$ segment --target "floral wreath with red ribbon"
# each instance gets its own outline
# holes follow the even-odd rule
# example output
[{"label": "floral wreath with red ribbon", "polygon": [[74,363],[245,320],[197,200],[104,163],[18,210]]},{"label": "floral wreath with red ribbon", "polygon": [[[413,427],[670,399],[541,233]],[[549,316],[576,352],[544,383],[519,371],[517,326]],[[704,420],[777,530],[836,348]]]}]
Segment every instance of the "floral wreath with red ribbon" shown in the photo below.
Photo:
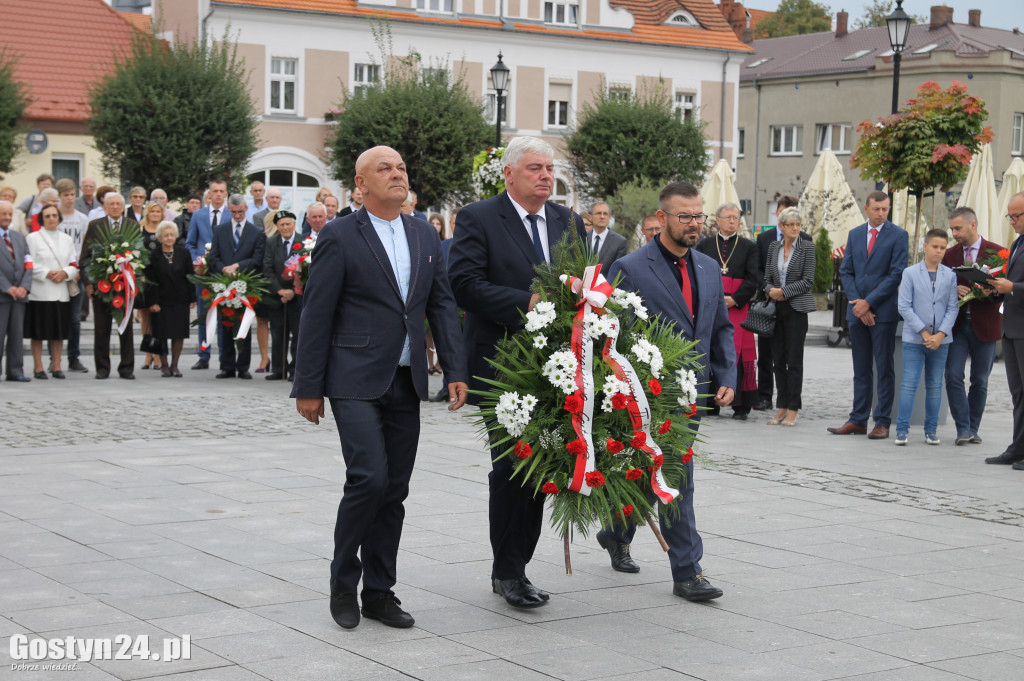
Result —
[{"label": "floral wreath with red ribbon", "polygon": [[131,319],[136,300],[146,282],[142,274],[149,260],[149,251],[145,248],[141,229],[133,223],[123,224],[119,231],[113,232],[108,225],[101,226],[90,247],[90,255],[86,267],[87,277],[95,286],[93,297],[109,307],[119,333],[123,333]]}]

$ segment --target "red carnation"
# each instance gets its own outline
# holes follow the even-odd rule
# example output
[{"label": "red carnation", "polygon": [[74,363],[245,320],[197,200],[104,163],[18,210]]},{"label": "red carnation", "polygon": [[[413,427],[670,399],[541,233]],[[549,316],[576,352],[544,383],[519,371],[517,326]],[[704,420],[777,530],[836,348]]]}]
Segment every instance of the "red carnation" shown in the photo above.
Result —
[{"label": "red carnation", "polygon": [[628,480],[637,480],[643,476],[643,471],[638,468],[633,469],[625,471],[625,478]]},{"label": "red carnation", "polygon": [[695,417],[697,413],[697,407],[696,403],[692,403],[690,406],[690,410],[688,416],[691,418]]},{"label": "red carnation", "polygon": [[122,292],[123,291],[125,287],[123,281],[119,280],[113,284],[113,287],[114,291],[118,292]]},{"label": "red carnation", "polygon": [[662,387],[659,381],[655,379],[648,380],[648,386],[650,390],[652,395],[659,396],[662,392]]},{"label": "red carnation", "polygon": [[585,474],[585,480],[588,486],[592,488],[603,486],[605,483],[605,477],[599,470]]},{"label": "red carnation", "polygon": [[612,405],[614,409],[619,410],[626,408],[628,404],[628,400],[627,396],[621,393],[616,393],[612,398]]},{"label": "red carnation", "polygon": [[557,494],[559,491],[559,489],[555,483],[551,482],[547,482],[542,486],[541,491],[547,494]]},{"label": "red carnation", "polygon": [[582,413],[584,406],[584,401],[582,397],[576,394],[573,394],[566,397],[565,400],[564,409],[573,414],[578,414]]},{"label": "red carnation", "polygon": [[652,457],[653,461],[653,465],[647,469],[651,471],[656,471],[662,467],[664,459],[663,455],[659,454]]},{"label": "red carnation", "polygon": [[111,285],[109,281],[105,280],[100,280],[97,284],[98,289],[103,293],[107,293],[111,291]]},{"label": "red carnation", "polygon": [[112,306],[119,309],[124,306],[125,301],[123,296],[115,296],[112,300]]},{"label": "red carnation", "polygon": [[606,444],[606,448],[609,453],[614,454],[621,453],[624,449],[624,445],[620,442],[614,439],[608,438]]},{"label": "red carnation", "polygon": [[634,511],[634,507],[630,504],[631,505],[627,505],[622,508],[622,514],[627,517],[631,515]]},{"label": "red carnation", "polygon": [[693,452],[692,448],[688,448],[687,452],[683,455],[682,460],[683,464],[687,464],[691,462],[693,458]]},{"label": "red carnation", "polygon": [[670,419],[666,419],[666,420],[658,429],[657,434],[662,435],[666,433],[671,429],[672,423]]},{"label": "red carnation", "polygon": [[636,432],[633,438],[630,443],[633,448],[641,448],[646,445],[646,432]]},{"label": "red carnation", "polygon": [[222,307],[221,312],[224,317],[231,317],[235,315],[235,311],[234,308],[228,307]]},{"label": "red carnation", "polygon": [[301,243],[297,242],[293,244],[292,248],[294,251],[298,251],[302,249],[303,247]]},{"label": "red carnation", "polygon": [[201,292],[201,296],[204,300],[208,300],[210,299],[212,295],[211,291],[207,288],[203,288]]},{"label": "red carnation", "polygon": [[518,457],[524,459],[529,458],[532,454],[532,449],[531,445],[521,440],[516,442],[514,449],[514,454]]},{"label": "red carnation", "polygon": [[586,441],[579,439],[567,443],[566,448],[572,455],[577,456],[585,454],[587,449]]}]

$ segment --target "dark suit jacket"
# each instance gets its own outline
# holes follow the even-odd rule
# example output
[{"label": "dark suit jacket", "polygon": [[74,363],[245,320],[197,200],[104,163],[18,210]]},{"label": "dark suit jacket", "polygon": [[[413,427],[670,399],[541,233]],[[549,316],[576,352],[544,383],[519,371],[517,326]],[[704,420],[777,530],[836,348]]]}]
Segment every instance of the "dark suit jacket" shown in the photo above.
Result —
[{"label": "dark suit jacket", "polygon": [[[25,256],[30,253],[25,235],[9,229],[8,234],[14,250],[13,259],[5,245],[0,242],[0,304],[16,302],[7,292],[11,287],[19,286],[30,292],[32,285],[32,268],[25,268]],[[16,301],[27,305],[28,300],[27,296]]]},{"label": "dark suit jacket", "polygon": [[187,280],[187,276],[193,273],[192,261],[188,249],[176,241],[173,256],[173,263],[168,263],[161,250],[154,251],[144,273],[150,285],[144,289],[145,299],[144,306],[158,304],[162,307],[192,303],[196,301],[196,286]]},{"label": "dark suit jacket", "polygon": [[813,284],[816,260],[816,255],[813,243],[797,238],[787,270],[787,284],[782,287],[778,259],[778,254],[782,247],[783,242],[774,242],[770,247],[765,276],[764,289],[766,296],[770,288],[782,288],[783,294],[794,310],[805,313],[815,312],[816,302],[811,291]]},{"label": "dark suit jacket", "polygon": [[[263,260],[263,274],[269,282],[269,288],[270,294],[262,302],[266,305],[273,307],[281,307],[281,302],[277,292],[282,289],[294,289],[294,279],[283,279],[282,276],[287,259],[293,255],[290,251],[286,254],[283,245],[283,240],[279,233],[266,239],[266,248]],[[292,238],[292,243],[301,243],[302,237],[296,232]]]},{"label": "dark suit jacket", "polygon": [[849,301],[848,315],[852,317],[853,300],[866,299],[878,322],[884,323],[901,321],[898,309],[898,291],[903,271],[908,266],[909,235],[906,231],[887,220],[879,232],[870,257],[867,253],[868,224],[864,223],[850,231],[840,272],[845,293]]},{"label": "dark suit jacket", "polygon": [[[1004,310],[1002,325],[1003,336],[1015,340],[1024,338],[1024,253],[1020,253],[1009,266],[1006,278],[1014,283],[1012,294],[1004,296],[1003,302]],[[1019,236],[1011,247],[1011,259],[1016,251],[1024,248],[1024,236]]]},{"label": "dark suit jacket", "polygon": [[336,216],[336,218],[344,217],[352,213],[351,205],[347,205],[339,210]]},{"label": "dark suit jacket", "polygon": [[[89,222],[87,230],[82,243],[82,250],[79,259],[79,269],[82,279],[82,284],[88,284],[95,283],[88,280],[87,269],[89,260],[91,259],[91,251],[93,242],[98,238],[99,230],[103,227],[109,225],[109,218],[105,216]],[[139,230],[139,224],[122,215],[120,222],[121,226],[125,227],[132,225]]]},{"label": "dark suit jacket", "polygon": [[[242,233],[237,246],[234,244],[233,223],[229,221],[228,223],[222,223],[214,229],[210,255],[209,269],[212,274],[220,274],[224,267],[236,263],[240,264],[238,269],[256,273],[261,273],[263,269],[263,262],[266,240],[263,230],[248,222],[243,226]],[[193,216],[193,225],[195,225],[195,216]]]},{"label": "dark suit jacket", "polygon": [[410,342],[412,379],[419,398],[426,401],[428,395],[424,315],[429,323],[440,363],[449,382],[468,381],[460,341],[457,309],[450,289],[436,232],[432,226],[408,216],[401,216],[410,250],[411,268],[407,300],[402,301],[398,281],[365,208],[340,220],[332,221],[332,228],[321,230],[313,255],[308,281],[305,286],[292,398],[326,397],[371,400],[383,395],[391,384],[408,334]]},{"label": "dark suit jacket", "polygon": [[[778,227],[774,227],[765,230],[758,235],[756,240],[759,256],[759,266],[761,274],[762,285],[766,267],[768,252],[770,245],[778,240]],[[802,230],[799,238],[813,242],[812,236]]]},{"label": "dark suit jacket", "polygon": [[[1002,336],[1002,316],[999,311],[1002,297],[996,300],[972,301],[960,307],[953,331],[954,338],[965,323],[968,310],[970,311],[972,327],[979,340],[986,342],[997,342]],[[951,268],[961,267],[964,263],[964,247],[958,243],[947,250],[941,263]],[[998,244],[982,239],[977,260],[983,262],[1003,248]],[[957,281],[958,285],[969,285],[966,279],[958,274]]]},{"label": "dark suit jacket", "polygon": [[[601,272],[606,275],[612,264],[618,259],[627,254],[628,248],[626,239],[609,227],[605,231],[601,236],[601,241],[599,253],[599,263],[602,267]],[[587,235],[587,242],[589,248],[595,235],[591,233]]]},{"label": "dark suit jacket", "polygon": [[615,262],[606,277],[612,282],[618,274],[623,275],[617,287],[639,293],[651,315],[660,315],[664,321],[674,322],[676,331],[689,340],[699,341],[695,351],[704,355],[701,369],[698,373],[698,392],[706,392],[709,379],[713,377],[715,385],[736,389],[736,351],[733,337],[734,331],[725,303],[720,267],[716,261],[694,249],[690,249],[697,285],[696,314],[692,317],[685,308],[680,288],[656,242],[652,240],[642,247]]},{"label": "dark suit jacket", "polygon": [[[737,235],[732,238],[732,250],[726,258],[728,265],[729,272],[727,276],[744,280],[740,286],[732,295],[737,307],[741,308],[745,306],[752,300],[761,284],[762,272],[759,263],[758,246],[752,241]],[[710,257],[720,269],[719,235],[715,234],[701,240],[696,249],[700,252]]]},{"label": "dark suit jacket", "polygon": [[[534,266],[541,263],[532,241],[507,194],[503,192],[495,197],[468,205],[458,213],[458,225],[449,252],[448,269],[455,300],[466,313],[464,331],[465,345],[473,389],[487,389],[487,385],[477,378],[493,378],[495,372],[485,359],[495,356],[495,344],[508,333],[513,333],[524,325],[523,315],[527,310],[531,296],[529,289],[535,275]],[[580,239],[585,238],[582,220],[567,208],[548,202],[544,208],[549,247],[554,249],[567,231],[574,230]],[[471,394],[470,403],[478,404],[480,399]]]},{"label": "dark suit jacket", "polygon": [[[207,206],[193,213],[189,225],[186,243],[194,261],[205,253],[205,244],[213,241],[213,232],[211,207]],[[226,203],[220,209],[218,217],[219,224],[231,223],[231,216]],[[259,228],[262,233],[262,223]]]}]

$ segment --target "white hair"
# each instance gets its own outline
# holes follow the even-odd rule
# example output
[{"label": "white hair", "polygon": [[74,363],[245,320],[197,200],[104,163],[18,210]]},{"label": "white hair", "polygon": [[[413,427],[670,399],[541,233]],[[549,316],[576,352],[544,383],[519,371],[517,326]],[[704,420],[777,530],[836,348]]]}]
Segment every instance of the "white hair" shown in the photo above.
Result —
[{"label": "white hair", "polygon": [[314,208],[323,208],[326,216],[326,207],[322,202],[318,201],[313,201],[315,202],[310,203],[306,210],[306,214],[307,218],[309,214]]},{"label": "white hair", "polygon": [[41,190],[38,196],[38,201],[42,202],[47,201],[51,201],[59,199],[59,194],[55,188],[49,187]]},{"label": "white hair", "polygon": [[156,195],[158,192],[164,196],[162,198],[166,200],[168,198],[166,192],[160,188],[156,188],[151,191],[150,196],[150,201],[156,200]]},{"label": "white hair", "polygon": [[179,234],[179,230],[178,226],[175,222],[166,220],[159,223],[156,229],[156,236],[158,240],[163,236],[164,232],[170,230],[174,231],[176,238]]},{"label": "white hair", "polygon": [[521,136],[512,139],[507,145],[502,159],[504,166],[516,166],[523,156],[528,153],[532,153],[553,158],[554,156],[554,149],[549,143],[539,138],[527,136]]},{"label": "white hair", "polygon": [[228,206],[240,206],[247,205],[246,201],[244,196],[240,194],[231,194],[228,200]]},{"label": "white hair", "polygon": [[720,217],[723,212],[727,210],[736,210],[742,214],[740,207],[734,203],[728,203],[728,202],[720,205],[717,209],[715,215],[716,217]]},{"label": "white hair", "polygon": [[117,198],[124,202],[124,197],[120,193],[111,191],[105,194],[104,197],[104,206],[112,198]]}]

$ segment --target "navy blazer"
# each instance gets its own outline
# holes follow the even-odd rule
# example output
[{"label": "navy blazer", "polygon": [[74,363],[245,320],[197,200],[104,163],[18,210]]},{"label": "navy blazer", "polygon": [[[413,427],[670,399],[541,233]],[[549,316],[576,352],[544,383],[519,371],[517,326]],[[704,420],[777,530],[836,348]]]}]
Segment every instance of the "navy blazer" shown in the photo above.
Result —
[{"label": "navy blazer", "polygon": [[[452,290],[458,304],[466,313],[463,333],[471,378],[471,389],[482,390],[491,387],[477,379],[494,377],[494,370],[486,360],[496,354],[495,345],[509,333],[514,333],[524,325],[523,315],[527,310],[531,297],[530,286],[535,276],[534,267],[541,263],[533,243],[507,193],[503,192],[495,197],[470,204],[458,212],[458,224],[450,249],[448,267]],[[580,239],[586,238],[582,220],[569,209],[548,201],[545,205],[545,218],[549,248],[554,249],[567,231],[574,230]],[[470,394],[469,403],[478,405],[479,397]]]},{"label": "navy blazer", "polygon": [[224,267],[235,263],[239,263],[239,269],[255,273],[262,273],[266,239],[263,230],[257,228],[250,222],[245,222],[237,247],[234,242],[233,225],[229,220],[228,224],[222,223],[214,229],[209,261],[209,271],[214,274],[220,274]]},{"label": "navy blazer", "polygon": [[425,401],[428,396],[424,316],[428,321],[442,369],[448,382],[468,382],[462,351],[457,308],[450,289],[437,232],[430,224],[405,215],[401,216],[409,246],[411,265],[408,299],[402,300],[397,277],[365,208],[335,221],[319,233],[304,291],[295,376],[291,398],[377,399],[389,389],[400,359],[407,334],[410,341],[412,378],[418,396]]},{"label": "navy blazer", "polygon": [[617,287],[639,293],[651,315],[659,315],[663,320],[675,323],[676,330],[686,339],[699,341],[695,350],[704,356],[701,361],[702,367],[698,373],[698,391],[706,390],[709,379],[713,377],[716,385],[736,389],[736,351],[734,343],[734,331],[725,302],[720,267],[716,261],[694,249],[690,249],[697,285],[696,315],[692,318],[683,302],[681,290],[656,242],[652,240],[639,249],[618,260],[611,266],[607,278],[612,281],[621,274]]},{"label": "navy blazer", "polygon": [[[210,205],[193,212],[189,225],[186,244],[194,261],[205,253],[205,244],[213,242],[213,228],[211,224],[212,210]],[[231,216],[226,203],[221,208],[218,216],[219,224],[231,223]],[[262,232],[262,225],[259,226]]]},{"label": "navy blazer", "polygon": [[850,230],[840,271],[844,290],[850,303],[848,313],[852,317],[853,300],[866,299],[878,323],[896,322],[900,320],[897,303],[899,286],[902,278],[902,274],[908,263],[909,236],[906,231],[887,220],[878,233],[870,258],[867,253],[868,222]]},{"label": "navy blazer", "polygon": [[1003,297],[1003,313],[1002,337],[1017,340],[1024,338],[1024,253],[1015,255],[1018,250],[1024,249],[1024,236],[1019,236],[1010,246],[1011,258],[1008,262],[1007,279],[1014,283],[1012,293]]}]

